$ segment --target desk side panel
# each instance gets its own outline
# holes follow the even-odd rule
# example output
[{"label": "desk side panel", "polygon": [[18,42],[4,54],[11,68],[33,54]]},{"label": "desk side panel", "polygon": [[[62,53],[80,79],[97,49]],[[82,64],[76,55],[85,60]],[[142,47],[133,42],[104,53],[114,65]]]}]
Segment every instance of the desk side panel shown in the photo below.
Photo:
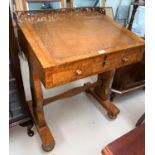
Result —
[{"label": "desk side panel", "polygon": [[[18,31],[18,40],[20,47],[22,51],[25,55],[28,61],[29,66],[29,70],[30,68],[37,72],[40,79],[45,86],[45,73],[43,68],[42,67],[42,66],[35,55],[32,49],[28,43],[23,33],[19,28]],[[31,64],[30,62],[31,60]]]}]

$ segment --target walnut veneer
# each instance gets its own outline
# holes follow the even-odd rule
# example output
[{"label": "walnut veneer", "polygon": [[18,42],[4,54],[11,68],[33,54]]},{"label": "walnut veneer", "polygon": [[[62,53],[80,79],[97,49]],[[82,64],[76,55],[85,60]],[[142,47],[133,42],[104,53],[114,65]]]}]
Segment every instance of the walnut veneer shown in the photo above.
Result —
[{"label": "walnut veneer", "polygon": [[[46,123],[44,115],[43,106],[50,102],[72,96],[85,91],[89,93],[95,97],[107,111],[110,118],[115,118],[119,112],[119,110],[113,103],[109,101],[109,94],[114,73],[116,68],[138,62],[143,59],[144,47],[144,41],[140,38],[120,25],[110,18],[105,15],[104,8],[78,8],[74,9],[66,9],[54,10],[18,12],[19,30],[20,45],[23,51],[27,55],[30,71],[31,88],[33,100],[30,106],[38,131],[42,141],[43,149],[46,151],[50,151],[54,146],[54,139]],[[43,97],[40,83],[42,82],[46,88],[52,88],[73,81],[90,76],[98,73],[98,80],[94,83],[88,83],[83,86],[78,87],[48,99],[43,99]]]}]

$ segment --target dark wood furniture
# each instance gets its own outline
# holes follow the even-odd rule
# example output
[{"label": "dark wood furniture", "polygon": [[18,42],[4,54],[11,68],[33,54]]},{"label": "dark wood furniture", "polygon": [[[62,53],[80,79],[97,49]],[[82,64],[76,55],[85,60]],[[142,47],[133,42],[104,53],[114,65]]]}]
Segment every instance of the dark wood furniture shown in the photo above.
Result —
[{"label": "dark wood furniture", "polygon": [[145,155],[145,124],[143,124],[139,126],[123,136],[119,138],[105,147],[102,151],[102,155]]},{"label": "dark wood furniture", "polygon": [[[120,68],[116,70],[113,82],[111,92],[112,90],[111,97],[111,101],[113,100],[116,94],[123,94],[136,89],[143,88],[145,87],[145,56],[142,61],[131,65]],[[129,24],[128,29],[131,30],[135,15],[135,14],[139,5],[140,6],[146,5],[144,3],[140,3],[139,0],[136,0],[133,4],[132,2],[133,8],[133,9],[131,17]]]},{"label": "dark wood furniture", "polygon": [[142,2],[139,1],[141,0],[134,0],[136,1],[131,4],[132,6],[133,4],[133,9],[130,20],[128,27],[129,30],[133,29],[132,28],[133,23],[135,16],[138,6],[144,6],[145,4],[145,0]]},{"label": "dark wood furniture", "polygon": [[111,99],[112,101],[116,94],[123,94],[140,88],[144,88],[145,86],[145,60],[142,61],[128,66],[127,66],[117,69],[114,76],[112,87],[111,91],[112,91],[111,95]]},{"label": "dark wood furniture", "polygon": [[14,30],[12,22],[11,14],[10,13],[9,20],[9,58],[10,62],[9,67],[9,126],[12,127],[16,125],[27,126],[27,131],[29,136],[33,136],[34,132],[31,129],[33,125],[32,118],[28,108],[28,106],[26,103],[25,95],[23,85],[21,74],[19,61],[18,56],[17,42],[16,41]]},{"label": "dark wood furniture", "polygon": [[[74,9],[67,9],[36,11],[17,12],[19,27],[19,42],[22,50],[27,57],[30,71],[31,88],[32,96],[32,102],[29,104],[33,118],[42,142],[42,146],[45,151],[49,151],[53,149],[55,142],[51,132],[48,127],[45,118],[43,107],[51,102],[78,94],[84,91],[93,95],[106,110],[110,118],[115,118],[119,112],[119,110],[113,103],[109,101],[109,95],[112,81],[115,70],[117,68],[141,61],[143,59],[144,47],[144,41],[140,38],[117,23],[112,19],[105,15],[105,11],[104,8],[78,8]],[[46,99],[43,98],[41,87],[41,81],[46,88],[51,88],[93,75],[98,74],[98,80],[94,83],[87,83],[82,86],[74,88],[56,96]]]}]

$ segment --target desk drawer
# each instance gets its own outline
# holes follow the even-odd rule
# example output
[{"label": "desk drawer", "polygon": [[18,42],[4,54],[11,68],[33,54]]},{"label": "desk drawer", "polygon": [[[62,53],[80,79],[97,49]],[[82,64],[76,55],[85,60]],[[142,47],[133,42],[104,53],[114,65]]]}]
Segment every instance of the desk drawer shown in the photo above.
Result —
[{"label": "desk drawer", "polygon": [[[111,53],[110,53],[106,55],[101,55],[90,59],[84,60],[70,64],[63,66],[59,67],[55,72],[49,74],[53,77],[49,78],[48,79],[48,80],[52,79],[52,81],[48,81],[48,85],[51,85],[48,87],[52,87],[67,83],[72,81],[87,77],[88,76],[101,73],[104,72],[117,68],[134,63],[135,63],[142,60],[143,56],[143,54],[142,50],[138,50],[134,49],[133,50],[129,50]],[[52,82],[52,86],[51,84]]]},{"label": "desk drawer", "polygon": [[89,76],[94,74],[101,73],[104,69],[103,64],[104,66],[105,59],[104,61],[104,57],[100,57],[96,58],[95,60],[95,58],[88,60],[78,62],[67,66],[59,72],[53,74],[53,83],[54,87],[56,85],[62,84],[76,80]]}]

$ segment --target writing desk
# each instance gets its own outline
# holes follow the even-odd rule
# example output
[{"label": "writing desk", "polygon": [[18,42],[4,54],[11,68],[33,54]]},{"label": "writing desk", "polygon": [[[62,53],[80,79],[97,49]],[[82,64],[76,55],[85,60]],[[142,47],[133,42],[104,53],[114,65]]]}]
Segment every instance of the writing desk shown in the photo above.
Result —
[{"label": "writing desk", "polygon": [[[144,47],[144,41],[137,36],[120,25],[110,18],[105,15],[104,8],[78,8],[74,9],[68,9],[52,10],[36,11],[18,12],[19,32],[19,40],[21,48],[26,55],[28,60],[30,72],[30,78],[32,97],[32,104],[30,107],[37,129],[42,141],[42,146],[45,151],[49,151],[53,149],[55,143],[52,135],[46,123],[44,115],[43,106],[58,99],[61,99],[75,95],[84,91],[94,96],[107,111],[110,118],[115,118],[119,112],[119,110],[113,103],[109,101],[109,93],[115,69],[120,67],[141,61],[143,57]],[[56,96],[47,99],[43,99],[43,96],[40,83],[42,82],[45,88],[51,88],[93,75],[98,74],[98,80],[94,83],[87,83],[80,87],[74,88]]]}]

